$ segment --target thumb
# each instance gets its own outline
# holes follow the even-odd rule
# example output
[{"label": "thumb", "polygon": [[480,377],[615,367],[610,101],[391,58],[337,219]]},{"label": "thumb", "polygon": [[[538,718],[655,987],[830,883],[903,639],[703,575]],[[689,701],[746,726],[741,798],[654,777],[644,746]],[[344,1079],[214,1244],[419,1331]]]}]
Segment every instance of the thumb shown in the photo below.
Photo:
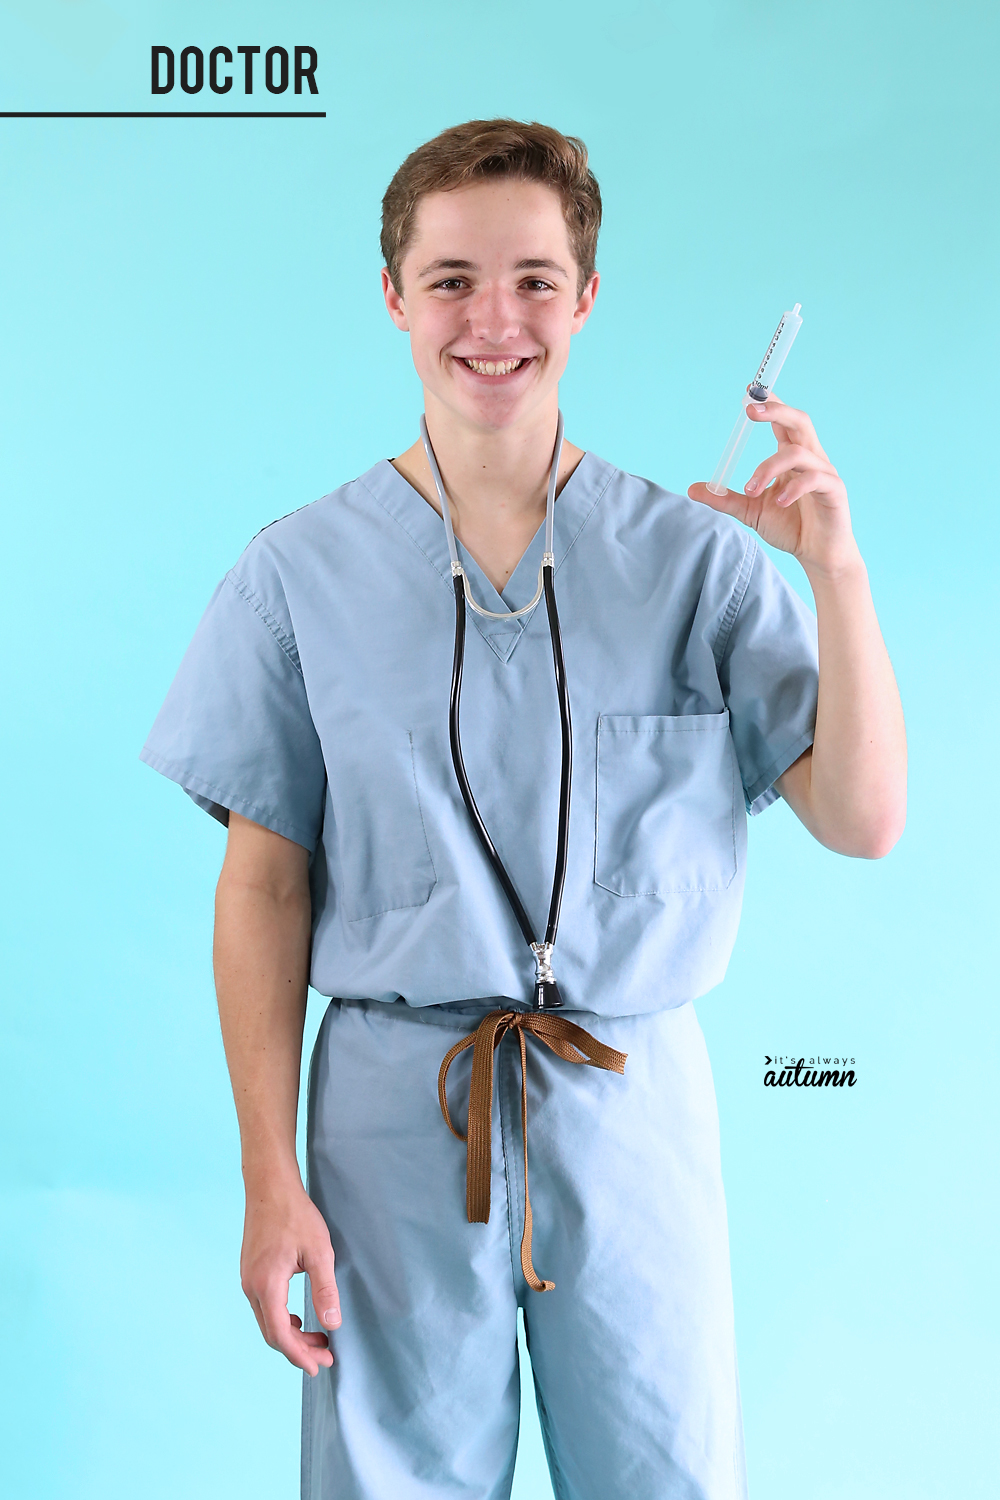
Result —
[{"label": "thumb", "polygon": [[728,489],[720,496],[712,492],[704,481],[690,485],[687,492],[689,498],[719,511],[733,516],[747,524],[748,498],[745,494]]},{"label": "thumb", "polygon": [[327,1242],[326,1246],[314,1248],[304,1257],[304,1268],[309,1277],[312,1299],[317,1317],[322,1328],[338,1328],[341,1323],[340,1299],[334,1272],[335,1258],[331,1243]]}]

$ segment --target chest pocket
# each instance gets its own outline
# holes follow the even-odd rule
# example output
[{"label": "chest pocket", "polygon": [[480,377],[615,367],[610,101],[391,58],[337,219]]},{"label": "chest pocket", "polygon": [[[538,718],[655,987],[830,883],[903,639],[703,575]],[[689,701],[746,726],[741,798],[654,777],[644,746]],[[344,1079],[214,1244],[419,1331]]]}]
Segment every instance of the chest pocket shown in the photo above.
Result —
[{"label": "chest pocket", "polygon": [[338,819],[342,876],[340,894],[346,919],[351,922],[364,920],[391,911],[421,906],[427,903],[437,878],[428,843],[418,787],[412,734],[398,731],[372,746],[363,772],[364,792],[352,798]]},{"label": "chest pocket", "polygon": [[736,831],[738,772],[729,730],[729,713],[669,716],[602,715],[598,722],[595,882],[617,896],[661,895],[726,889],[737,872]]}]

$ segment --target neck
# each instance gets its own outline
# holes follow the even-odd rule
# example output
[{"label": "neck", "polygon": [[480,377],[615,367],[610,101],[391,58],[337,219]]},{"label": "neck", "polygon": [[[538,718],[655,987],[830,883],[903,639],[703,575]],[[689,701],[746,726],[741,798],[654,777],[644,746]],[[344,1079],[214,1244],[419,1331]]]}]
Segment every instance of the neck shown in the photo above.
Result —
[{"label": "neck", "polygon": [[[500,593],[544,518],[549,477],[554,451],[558,412],[557,395],[518,425],[500,430],[473,427],[461,422],[425,389],[425,415],[429,434],[450,505],[455,532]],[[440,511],[434,480],[420,439],[392,463],[434,509]],[[557,494],[583,456],[583,451],[564,440],[557,485]]]},{"label": "neck", "polygon": [[454,415],[425,391],[425,413],[428,431],[452,507],[456,522],[477,512],[498,516],[532,518],[537,525],[544,512],[547,487],[554,448],[558,408],[556,396],[515,426],[499,429],[479,428],[457,421]]}]

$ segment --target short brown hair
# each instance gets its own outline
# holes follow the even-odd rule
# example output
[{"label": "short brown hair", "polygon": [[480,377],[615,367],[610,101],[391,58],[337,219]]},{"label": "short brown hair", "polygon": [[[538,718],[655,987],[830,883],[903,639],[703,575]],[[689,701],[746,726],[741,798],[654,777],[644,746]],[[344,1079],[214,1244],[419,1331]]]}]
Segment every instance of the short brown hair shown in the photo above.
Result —
[{"label": "short brown hair", "polygon": [[506,117],[489,120],[475,120],[447,129],[412,152],[396,171],[382,200],[381,250],[394,287],[400,291],[400,265],[413,236],[417,207],[421,198],[432,192],[453,190],[479,179],[505,177],[543,183],[557,192],[561,201],[573,254],[579,268],[578,296],[594,270],[602,208],[598,182],[588,167],[588,153],[583,141],[536,122],[524,123]]}]

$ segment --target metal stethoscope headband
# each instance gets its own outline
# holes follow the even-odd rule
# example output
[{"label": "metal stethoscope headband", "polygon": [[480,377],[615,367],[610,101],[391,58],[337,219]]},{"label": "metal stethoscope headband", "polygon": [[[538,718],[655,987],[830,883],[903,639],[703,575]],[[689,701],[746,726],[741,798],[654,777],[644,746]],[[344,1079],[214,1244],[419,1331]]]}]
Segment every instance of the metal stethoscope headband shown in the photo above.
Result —
[{"label": "metal stethoscope headband", "polygon": [[[572,730],[561,635],[554,590],[553,528],[555,495],[564,435],[564,420],[560,410],[547,493],[544,548],[536,594],[529,604],[516,611],[495,612],[484,609],[472,597],[467,575],[459,559],[447,497],[423,414],[420,420],[421,437],[434,480],[447,536],[456,605],[455,642],[449,716],[451,751],[458,784],[475,831],[511,907],[536,964],[534,1008],[549,1010],[563,1005],[550,961],[556,938],[567,866],[572,756]],[[532,611],[544,592],[553,657],[561,727],[561,757],[557,849],[547,924],[543,941],[538,941],[531,922],[484,823],[467,778],[460,739],[460,703],[465,651],[466,602],[483,617],[499,619],[515,618]]]}]

